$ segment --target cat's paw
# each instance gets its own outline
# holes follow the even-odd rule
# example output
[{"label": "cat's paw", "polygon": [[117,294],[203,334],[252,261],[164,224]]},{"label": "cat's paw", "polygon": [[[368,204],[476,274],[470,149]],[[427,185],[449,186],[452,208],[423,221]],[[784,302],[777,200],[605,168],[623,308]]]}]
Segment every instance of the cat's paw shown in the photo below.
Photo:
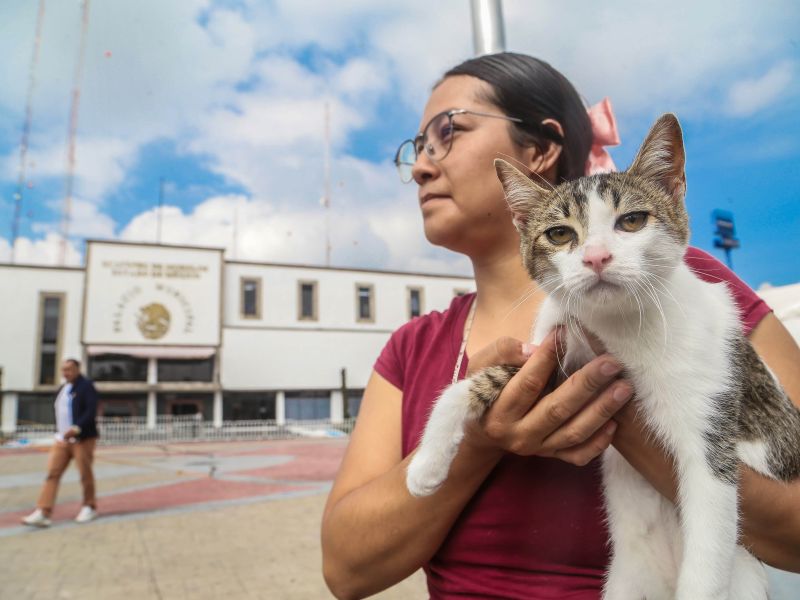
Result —
[{"label": "cat's paw", "polygon": [[426,457],[419,452],[411,461],[407,470],[406,485],[412,496],[419,497],[429,496],[439,489],[447,476],[449,468],[449,464],[443,464],[441,460],[437,461],[431,457]]}]

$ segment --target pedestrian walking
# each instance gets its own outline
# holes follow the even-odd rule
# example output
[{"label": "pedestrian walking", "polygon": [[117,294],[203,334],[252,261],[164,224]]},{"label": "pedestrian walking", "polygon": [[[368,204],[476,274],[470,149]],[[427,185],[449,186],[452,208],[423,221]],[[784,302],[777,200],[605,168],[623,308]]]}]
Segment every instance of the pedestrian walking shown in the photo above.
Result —
[{"label": "pedestrian walking", "polygon": [[37,508],[29,515],[22,519],[23,524],[45,528],[51,524],[51,516],[61,478],[73,458],[79,471],[83,493],[82,506],[74,521],[81,523],[89,522],[97,517],[94,478],[92,468],[95,446],[99,435],[96,427],[97,393],[93,383],[81,374],[79,361],[75,359],[66,359],[62,365],[62,374],[66,382],[58,391],[54,405],[56,420],[56,431],[55,440],[49,455],[47,476],[38,499]]}]

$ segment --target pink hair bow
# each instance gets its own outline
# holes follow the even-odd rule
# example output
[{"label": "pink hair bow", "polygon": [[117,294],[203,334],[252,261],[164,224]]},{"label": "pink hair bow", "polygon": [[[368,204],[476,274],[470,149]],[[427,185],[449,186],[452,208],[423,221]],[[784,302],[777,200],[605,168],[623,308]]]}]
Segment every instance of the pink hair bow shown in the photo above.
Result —
[{"label": "pink hair bow", "polygon": [[615,119],[609,99],[606,97],[600,102],[586,110],[590,119],[593,137],[593,141],[589,156],[586,162],[585,173],[587,175],[617,171],[610,155],[604,147],[609,146],[615,146],[621,144],[617,129]]}]

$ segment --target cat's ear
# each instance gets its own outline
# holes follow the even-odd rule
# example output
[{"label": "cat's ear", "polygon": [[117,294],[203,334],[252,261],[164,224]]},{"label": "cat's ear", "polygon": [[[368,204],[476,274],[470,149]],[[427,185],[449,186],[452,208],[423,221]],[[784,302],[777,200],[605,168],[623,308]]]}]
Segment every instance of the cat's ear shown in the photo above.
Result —
[{"label": "cat's ear", "polygon": [[518,231],[523,232],[530,217],[531,212],[539,203],[540,199],[546,195],[549,191],[535,184],[530,178],[506,161],[501,159],[495,159],[494,164],[498,177],[504,190],[505,197],[511,211],[513,222]]},{"label": "cat's ear", "polygon": [[648,180],[659,186],[676,201],[683,202],[686,190],[685,163],[685,155],[681,128],[675,115],[668,113],[661,116],[652,127],[628,172]]}]

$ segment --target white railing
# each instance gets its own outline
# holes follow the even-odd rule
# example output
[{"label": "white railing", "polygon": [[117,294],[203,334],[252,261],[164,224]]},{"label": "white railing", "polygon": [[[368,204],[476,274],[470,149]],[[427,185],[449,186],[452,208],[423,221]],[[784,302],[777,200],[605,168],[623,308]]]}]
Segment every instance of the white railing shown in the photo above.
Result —
[{"label": "white railing", "polygon": [[[346,437],[352,430],[356,419],[348,419],[335,423],[328,420],[301,420],[279,423],[274,420],[249,420],[223,421],[220,427],[215,427],[213,421],[205,421],[195,416],[181,416],[159,415],[153,424],[148,425],[147,417],[98,417],[97,421],[101,444],[128,444],[197,441],[271,440],[301,438],[323,438]],[[14,433],[7,435],[4,441],[16,445],[33,445],[49,443],[53,438],[55,430],[53,425],[20,424]]]}]

